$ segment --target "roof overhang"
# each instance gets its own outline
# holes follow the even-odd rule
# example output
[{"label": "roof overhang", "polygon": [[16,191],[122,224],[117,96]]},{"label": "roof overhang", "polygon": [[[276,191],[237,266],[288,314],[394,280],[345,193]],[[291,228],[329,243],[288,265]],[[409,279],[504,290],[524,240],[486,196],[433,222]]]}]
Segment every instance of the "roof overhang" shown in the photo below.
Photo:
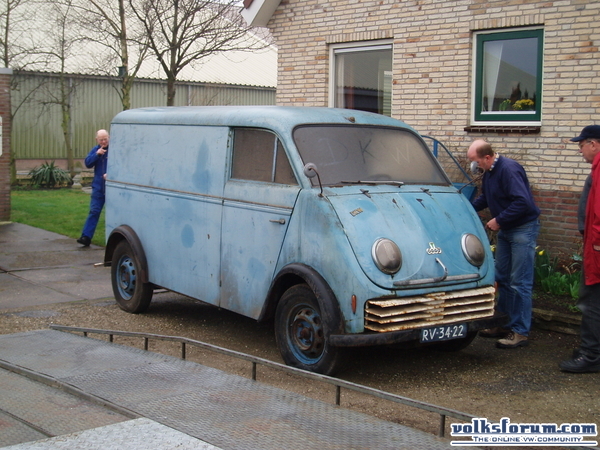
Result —
[{"label": "roof overhang", "polygon": [[241,13],[248,25],[258,27],[265,27],[282,0],[243,0],[244,8]]}]

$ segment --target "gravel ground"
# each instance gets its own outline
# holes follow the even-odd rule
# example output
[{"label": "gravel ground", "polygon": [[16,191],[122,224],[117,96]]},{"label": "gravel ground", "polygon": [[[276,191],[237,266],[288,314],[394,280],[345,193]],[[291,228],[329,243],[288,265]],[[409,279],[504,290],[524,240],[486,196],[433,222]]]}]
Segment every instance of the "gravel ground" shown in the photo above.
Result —
[{"label": "gravel ground", "polygon": [[[568,357],[579,341],[575,336],[533,329],[529,347],[512,350],[496,350],[493,339],[477,338],[467,349],[454,353],[439,352],[432,349],[404,349],[380,348],[356,349],[349,355],[347,368],[338,374],[340,378],[421,401],[447,407],[496,421],[507,416],[512,423],[600,423],[600,374],[569,374],[558,371],[558,362]],[[46,328],[51,324],[142,332],[187,337],[282,363],[277,349],[271,324],[259,324],[252,320],[169,292],[156,293],[147,314],[133,315],[121,311],[112,299],[66,303],[0,311],[0,333],[4,334]],[[414,427],[437,434],[439,416],[431,413],[342,390],[342,406],[356,409],[384,419]],[[335,388],[269,369],[258,367],[258,380],[329,402],[335,402]],[[251,370],[249,363],[188,347],[187,356],[190,360],[248,377]],[[172,342],[151,341],[149,350],[179,356],[180,348]],[[142,347],[142,341],[131,338],[115,337],[115,343]]]}]

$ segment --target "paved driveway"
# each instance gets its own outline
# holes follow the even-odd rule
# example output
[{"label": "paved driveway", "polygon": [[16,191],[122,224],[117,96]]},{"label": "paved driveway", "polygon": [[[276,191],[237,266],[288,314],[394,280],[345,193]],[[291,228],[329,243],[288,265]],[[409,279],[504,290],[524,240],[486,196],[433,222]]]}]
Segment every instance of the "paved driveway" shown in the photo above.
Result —
[{"label": "paved driveway", "polygon": [[102,262],[104,249],[96,246],[82,247],[73,239],[61,235],[18,223],[1,223],[0,228],[0,309],[16,308],[72,301],[96,299],[113,297],[110,279],[110,268],[102,267],[94,267],[94,264]]}]

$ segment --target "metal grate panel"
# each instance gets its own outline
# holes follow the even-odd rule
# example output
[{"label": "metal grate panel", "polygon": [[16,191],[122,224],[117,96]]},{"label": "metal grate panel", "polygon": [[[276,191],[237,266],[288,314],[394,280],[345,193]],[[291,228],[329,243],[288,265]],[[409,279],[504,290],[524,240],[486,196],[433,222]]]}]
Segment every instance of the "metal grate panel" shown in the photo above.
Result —
[{"label": "metal grate panel", "polygon": [[128,420],[128,418],[68,393],[37,382],[0,368],[0,446],[42,439],[51,436],[62,435],[78,431]]},{"label": "metal grate panel", "polygon": [[60,382],[201,440],[224,449],[264,449],[301,448],[305,450],[369,449],[412,450],[416,448],[451,449],[449,441],[417,430],[296,394],[255,381],[190,362],[167,356],[56,331],[43,330],[12,335],[0,335],[0,359],[47,376],[55,377]]}]

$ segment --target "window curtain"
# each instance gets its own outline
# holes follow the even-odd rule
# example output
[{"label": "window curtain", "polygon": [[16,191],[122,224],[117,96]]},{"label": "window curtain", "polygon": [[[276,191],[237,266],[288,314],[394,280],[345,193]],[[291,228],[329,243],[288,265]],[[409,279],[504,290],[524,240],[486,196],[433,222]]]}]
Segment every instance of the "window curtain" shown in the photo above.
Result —
[{"label": "window curtain", "polygon": [[337,90],[336,107],[351,109],[354,109],[354,84],[353,79],[347,79],[347,77],[353,78],[353,71],[354,71],[352,58],[347,58],[345,54],[341,53],[336,55],[336,82]]},{"label": "window curtain", "polygon": [[485,94],[482,100],[482,111],[492,111],[496,94],[500,67],[502,60],[502,54],[504,45],[504,41],[491,41],[484,43],[483,74],[483,92]]}]

